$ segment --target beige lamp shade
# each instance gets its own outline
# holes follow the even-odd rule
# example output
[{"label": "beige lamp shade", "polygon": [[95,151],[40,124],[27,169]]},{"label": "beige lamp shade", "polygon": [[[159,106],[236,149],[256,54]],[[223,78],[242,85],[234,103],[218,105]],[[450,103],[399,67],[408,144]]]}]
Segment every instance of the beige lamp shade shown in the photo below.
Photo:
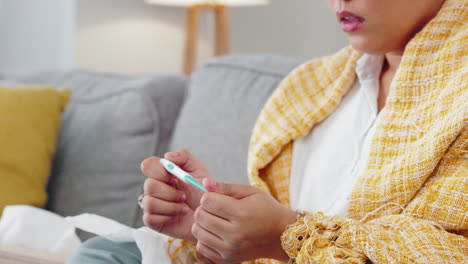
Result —
[{"label": "beige lamp shade", "polygon": [[153,4],[165,5],[172,6],[182,6],[182,7],[198,5],[211,4],[230,6],[245,6],[264,5],[268,4],[270,0],[145,0],[145,2]]}]

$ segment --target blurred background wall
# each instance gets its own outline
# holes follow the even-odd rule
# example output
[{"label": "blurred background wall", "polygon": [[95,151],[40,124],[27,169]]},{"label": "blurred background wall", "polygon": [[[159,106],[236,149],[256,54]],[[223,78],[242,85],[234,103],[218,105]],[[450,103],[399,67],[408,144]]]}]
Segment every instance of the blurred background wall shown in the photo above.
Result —
[{"label": "blurred background wall", "polygon": [[75,0],[0,0],[0,72],[14,72],[33,71],[48,68],[68,68],[75,66],[75,46],[76,42],[75,25]]},{"label": "blurred background wall", "polygon": [[[183,8],[149,5],[140,0],[0,0],[0,33],[2,37],[0,44],[0,71],[28,71],[37,69],[77,67],[105,71],[127,73],[160,72],[180,73],[182,68],[185,22],[185,12]],[[231,53],[257,52],[296,55],[313,58],[329,54],[346,45],[346,41],[324,0],[272,0],[269,6],[231,8],[230,19]],[[206,12],[201,18],[202,22],[199,43],[199,63],[203,63],[213,56],[213,17]]]}]

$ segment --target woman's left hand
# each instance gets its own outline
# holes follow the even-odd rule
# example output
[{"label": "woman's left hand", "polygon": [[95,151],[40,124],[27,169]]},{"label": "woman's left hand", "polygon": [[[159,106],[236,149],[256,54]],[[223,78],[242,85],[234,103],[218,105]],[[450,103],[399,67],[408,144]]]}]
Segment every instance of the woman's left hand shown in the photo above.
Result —
[{"label": "woman's left hand", "polygon": [[259,189],[249,185],[214,183],[207,180],[204,184],[210,192],[204,194],[194,216],[195,222],[192,228],[192,233],[197,239],[197,250],[206,257],[217,263],[234,263],[261,258],[275,259],[287,262],[288,258],[281,245],[281,236],[288,225],[297,221],[295,212],[279,203],[269,195]]}]

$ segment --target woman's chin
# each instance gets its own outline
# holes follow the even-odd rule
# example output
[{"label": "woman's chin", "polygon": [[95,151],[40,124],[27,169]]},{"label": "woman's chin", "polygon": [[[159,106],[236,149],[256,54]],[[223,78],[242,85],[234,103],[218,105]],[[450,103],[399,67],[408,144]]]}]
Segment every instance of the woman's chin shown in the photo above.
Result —
[{"label": "woman's chin", "polygon": [[[392,42],[390,40],[386,41],[361,37],[353,36],[349,38],[349,42],[352,47],[356,50],[363,53],[375,55],[385,55],[385,54],[398,51],[399,52],[404,50],[404,44],[398,45],[399,44],[391,45],[388,44]],[[397,43],[402,43],[400,42],[394,42]]]},{"label": "woman's chin", "polygon": [[389,47],[386,45],[382,45],[378,40],[361,37],[356,36],[352,36],[348,38],[351,45],[354,49],[360,52],[368,54],[381,55],[386,53],[390,51]]},{"label": "woman's chin", "polygon": [[386,53],[385,50],[380,47],[373,45],[369,45],[369,43],[361,44],[363,43],[358,43],[358,44],[351,42],[351,46],[356,50],[363,53],[377,55],[381,55]]}]

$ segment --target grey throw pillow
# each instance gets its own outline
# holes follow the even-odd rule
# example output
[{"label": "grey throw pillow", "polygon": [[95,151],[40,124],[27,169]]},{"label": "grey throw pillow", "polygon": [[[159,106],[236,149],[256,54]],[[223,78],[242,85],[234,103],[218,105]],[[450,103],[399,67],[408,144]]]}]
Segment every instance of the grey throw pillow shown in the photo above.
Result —
[{"label": "grey throw pillow", "polygon": [[61,131],[48,189],[49,195],[48,209],[65,216],[88,212],[108,217],[130,226],[141,225],[140,214],[136,199],[142,188],[145,178],[140,171],[140,162],[148,156],[161,155],[166,151],[178,113],[183,101],[186,89],[186,81],[183,77],[170,75],[154,75],[131,76],[77,70],[62,72],[47,72],[18,76],[0,77],[0,82],[19,82],[25,84],[47,84],[60,89],[67,88],[72,89],[72,97],[63,116]]}]

